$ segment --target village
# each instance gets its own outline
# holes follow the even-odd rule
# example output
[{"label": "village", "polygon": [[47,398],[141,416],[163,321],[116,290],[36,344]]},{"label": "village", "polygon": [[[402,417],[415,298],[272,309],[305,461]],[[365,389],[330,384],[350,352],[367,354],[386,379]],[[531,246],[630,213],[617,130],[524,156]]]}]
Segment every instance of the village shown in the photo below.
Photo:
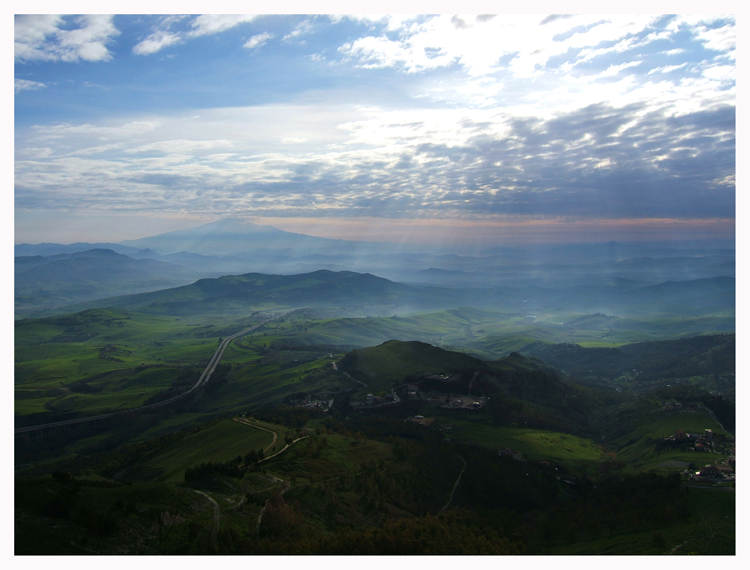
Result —
[{"label": "village", "polygon": [[711,429],[706,428],[703,433],[690,433],[679,430],[671,435],[660,438],[657,442],[656,447],[657,452],[672,451],[676,450],[709,453],[720,453],[729,457],[716,460],[713,464],[709,463],[702,467],[697,467],[691,463],[689,467],[683,471],[682,475],[692,482],[709,482],[716,483],[735,480],[735,443],[722,434],[717,434]]}]

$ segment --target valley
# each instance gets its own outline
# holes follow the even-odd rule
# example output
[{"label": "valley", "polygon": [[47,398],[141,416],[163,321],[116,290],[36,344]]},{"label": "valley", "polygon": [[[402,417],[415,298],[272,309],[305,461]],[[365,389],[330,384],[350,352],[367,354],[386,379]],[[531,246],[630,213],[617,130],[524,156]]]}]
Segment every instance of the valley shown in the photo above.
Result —
[{"label": "valley", "polygon": [[664,557],[701,555],[691,563],[738,564],[743,554],[741,502],[736,501],[736,451],[742,431],[742,248],[744,227],[737,191],[736,6],[687,13],[492,13],[421,13],[425,6],[399,3],[396,15],[374,11],[301,13],[154,13],[15,13],[14,26],[13,218],[7,226],[14,233],[12,342],[5,345],[13,365],[13,553],[22,565],[39,556],[85,565],[132,555],[205,566],[207,555],[249,556],[229,563],[350,565],[513,564],[588,565],[664,563]]},{"label": "valley", "polygon": [[[662,302],[661,286],[643,285],[624,312],[610,289],[607,303],[618,311],[585,311],[600,304],[581,287],[540,298],[542,288],[525,288],[526,303],[504,285],[489,289],[405,283],[350,271],[321,270],[289,275],[254,273],[201,278],[185,285],[70,304],[36,316],[17,314],[15,327],[16,552],[40,552],[32,536],[44,534],[46,553],[447,553],[728,553],[734,550],[732,528],[724,518],[708,541],[700,530],[714,511],[699,495],[714,495],[727,513],[734,508],[735,344],[733,298],[704,296],[703,305],[687,313],[677,303],[683,289],[669,285],[669,302]],[[642,501],[626,505],[621,497],[635,492]],[[85,291],[87,275],[67,285]],[[581,513],[571,524],[568,511]],[[41,530],[54,520],[57,530]],[[566,294],[574,302],[559,306]]]}]

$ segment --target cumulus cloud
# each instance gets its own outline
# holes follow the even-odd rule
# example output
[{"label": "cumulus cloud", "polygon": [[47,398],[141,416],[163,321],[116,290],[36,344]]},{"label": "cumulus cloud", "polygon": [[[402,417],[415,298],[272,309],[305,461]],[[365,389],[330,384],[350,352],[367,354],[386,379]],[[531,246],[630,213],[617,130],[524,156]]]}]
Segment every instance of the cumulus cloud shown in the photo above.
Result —
[{"label": "cumulus cloud", "polygon": [[285,35],[282,39],[282,41],[287,42],[294,40],[298,38],[303,35],[309,34],[313,29],[313,23],[309,20],[303,20],[289,33]]},{"label": "cumulus cloud", "polygon": [[173,30],[174,27],[185,19],[184,17],[168,16],[161,18],[156,25],[156,29],[147,37],[133,47],[133,53],[140,55],[149,55],[155,53],[168,46],[178,44],[191,38],[224,32],[241,24],[251,22],[257,18],[257,14],[241,15],[229,15],[205,14],[193,18],[189,24],[190,28],[186,30]]},{"label": "cumulus cloud", "polygon": [[[484,17],[448,14],[443,16],[343,17],[292,27],[288,39],[315,33],[324,25],[349,25],[346,44],[327,44],[315,60],[365,77],[371,68],[405,91],[409,101],[357,91],[356,104],[345,91],[330,92],[330,99],[302,97],[295,102],[214,109],[119,120],[69,122],[16,129],[16,207],[102,207],[125,210],[227,212],[252,209],[260,215],[308,215],[311,210],[354,215],[405,217],[419,215],[456,217],[507,216],[547,218],[734,217],[735,75],[732,19],[659,16]],[[236,17],[207,19],[162,19],[138,48],[144,55],[197,36],[224,31],[247,21]],[[247,38],[244,48],[256,49],[275,36],[268,31]],[[683,47],[664,50],[673,40]]]},{"label": "cumulus cloud", "polygon": [[26,90],[35,90],[47,87],[45,84],[40,82],[29,80],[15,78],[14,85],[14,89],[15,93]]},{"label": "cumulus cloud", "polygon": [[627,62],[622,64],[609,66],[606,70],[599,75],[599,77],[606,77],[618,75],[622,71],[629,68],[641,65],[643,63],[639,61],[632,62]]},{"label": "cumulus cloud", "polygon": [[544,25],[558,20],[571,18],[573,15],[565,14],[551,14],[543,19],[540,23],[540,25]]},{"label": "cumulus cloud", "polygon": [[159,51],[164,48],[177,43],[181,41],[181,35],[164,31],[157,31],[144,40],[138,43],[133,49],[133,53],[140,55],[148,55]]},{"label": "cumulus cloud", "polygon": [[[211,195],[210,207],[226,212],[249,207],[264,215],[302,215],[324,203],[327,211],[358,215],[410,216],[414,211],[457,217],[488,215],[510,216],[647,217],[730,217],[734,215],[734,108],[729,106],[677,116],[642,102],[618,108],[601,103],[544,118],[532,115],[511,115],[497,109],[415,109],[400,111],[369,107],[328,108],[282,105],[259,108],[208,110],[189,122],[175,117],[117,125],[72,125],[41,128],[26,134],[28,147],[42,148],[39,142],[47,141],[57,151],[20,156],[16,164],[17,195],[54,208],[63,187],[70,203],[86,207],[113,203],[118,209],[144,208],[154,210],[207,207],[206,196]],[[99,156],[90,152],[100,140],[117,132],[124,147]],[[83,152],[74,158],[59,152],[77,144]],[[230,147],[232,152],[215,152]]]},{"label": "cumulus cloud", "polygon": [[119,33],[112,21],[112,16],[100,15],[80,16],[30,15],[15,15],[14,42],[15,58],[19,63],[37,60],[48,61],[107,61],[113,56],[107,47]]},{"label": "cumulus cloud", "polygon": [[687,63],[683,63],[678,65],[664,66],[653,68],[648,71],[648,75],[652,75],[657,73],[664,74],[673,72],[686,67]]},{"label": "cumulus cloud", "polygon": [[252,49],[260,47],[266,43],[266,42],[274,37],[274,35],[268,32],[264,32],[264,33],[252,36],[243,46],[248,49]]},{"label": "cumulus cloud", "polygon": [[253,21],[257,18],[257,14],[235,15],[204,14],[195,18],[191,23],[193,30],[190,35],[197,36],[219,33],[227,30],[241,24]]},{"label": "cumulus cloud", "polygon": [[736,43],[736,33],[734,24],[729,24],[720,28],[708,29],[702,28],[698,31],[697,36],[700,41],[704,42],[704,46],[708,49],[716,51],[734,51]]},{"label": "cumulus cloud", "polygon": [[[394,67],[413,73],[459,64],[471,75],[482,75],[496,72],[503,67],[500,60],[510,57],[509,69],[517,76],[530,77],[538,74],[538,69],[544,67],[550,59],[576,49],[608,49],[612,42],[618,43],[631,36],[646,31],[658,18],[651,16],[593,16],[547,17],[541,27],[537,16],[486,19],[473,16],[445,15],[417,20],[384,20],[387,26],[380,35],[370,35],[345,44],[340,49],[342,54],[359,62],[362,67]],[[398,31],[397,37],[389,36],[386,31]]]}]

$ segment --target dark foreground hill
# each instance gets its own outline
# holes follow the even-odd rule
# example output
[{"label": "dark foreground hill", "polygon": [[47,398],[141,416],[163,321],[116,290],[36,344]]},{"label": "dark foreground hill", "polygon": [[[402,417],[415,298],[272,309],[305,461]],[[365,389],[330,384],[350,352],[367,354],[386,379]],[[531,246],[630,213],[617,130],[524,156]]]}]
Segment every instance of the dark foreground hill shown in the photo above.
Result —
[{"label": "dark foreground hill", "polygon": [[392,340],[378,346],[349,352],[338,364],[339,369],[367,385],[366,390],[376,393],[389,390],[406,382],[418,385],[421,391],[470,395],[474,397],[488,397],[489,414],[494,423],[502,425],[517,423],[533,427],[557,429],[561,431],[591,435],[597,433],[602,404],[580,387],[562,380],[559,372],[537,359],[515,353],[495,361],[483,361],[461,353],[441,349],[422,342],[405,342]]}]

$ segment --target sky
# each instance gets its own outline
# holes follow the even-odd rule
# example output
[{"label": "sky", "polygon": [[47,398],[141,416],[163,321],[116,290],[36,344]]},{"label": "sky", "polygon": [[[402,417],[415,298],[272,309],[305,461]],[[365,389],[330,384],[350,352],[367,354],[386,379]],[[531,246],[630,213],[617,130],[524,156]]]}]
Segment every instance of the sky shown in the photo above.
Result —
[{"label": "sky", "polygon": [[109,242],[141,237],[230,217],[324,237],[430,243],[437,240],[494,245],[528,243],[735,239],[735,176],[736,36],[734,15],[446,14],[439,15],[114,15],[16,15],[14,25],[14,242]]}]

